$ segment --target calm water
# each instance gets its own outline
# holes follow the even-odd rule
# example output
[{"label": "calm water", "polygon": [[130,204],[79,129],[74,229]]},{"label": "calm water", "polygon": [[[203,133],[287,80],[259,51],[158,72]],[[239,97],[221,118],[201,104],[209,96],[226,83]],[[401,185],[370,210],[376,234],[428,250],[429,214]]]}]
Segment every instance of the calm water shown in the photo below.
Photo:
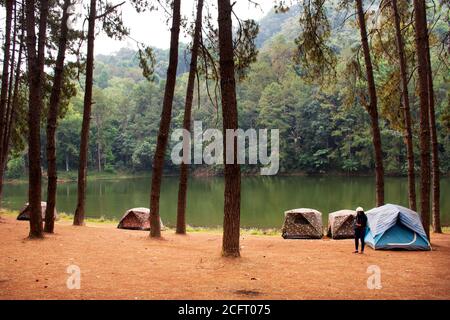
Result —
[{"label": "calm water", "polygon": [[[284,210],[302,207],[315,208],[323,213],[323,220],[326,221],[328,212],[346,208],[353,209],[360,205],[367,210],[373,207],[375,202],[374,180],[370,177],[242,177],[241,225],[244,227],[279,228],[282,223]],[[89,181],[87,193],[87,217],[109,217],[120,218],[127,209],[135,207],[149,207],[150,177],[115,180]],[[187,220],[188,224],[195,226],[218,226],[222,224],[223,206],[223,190],[224,186],[222,176],[212,178],[193,178],[189,180]],[[161,214],[164,224],[175,225],[176,219],[178,177],[164,177],[161,195]],[[407,178],[386,178],[386,202],[407,205]],[[6,184],[4,190],[4,207],[19,210],[27,200],[27,184]],[[57,211],[61,212],[73,213],[76,203],[76,183],[59,183]],[[442,223],[450,226],[450,201],[447,197],[450,193],[450,178],[443,178],[441,182],[441,195]]]}]

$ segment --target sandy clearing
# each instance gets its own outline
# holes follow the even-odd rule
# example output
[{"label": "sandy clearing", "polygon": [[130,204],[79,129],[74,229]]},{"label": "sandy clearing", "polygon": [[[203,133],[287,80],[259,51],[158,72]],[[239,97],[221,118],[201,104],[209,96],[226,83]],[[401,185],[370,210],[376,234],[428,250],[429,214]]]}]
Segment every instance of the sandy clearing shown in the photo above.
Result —
[{"label": "sandy clearing", "polygon": [[[28,223],[3,216],[0,225],[0,299],[253,299],[450,299],[450,234],[432,235],[433,252],[374,251],[368,247],[365,255],[352,254],[354,240],[290,240],[269,236],[242,236],[242,259],[228,259],[220,257],[221,235],[212,233],[193,233],[186,236],[177,236],[171,231],[163,232],[164,240],[149,239],[147,232],[120,230],[108,225],[94,225],[83,227],[75,227],[63,222],[57,222],[55,235],[49,235],[43,240],[27,240]],[[371,265],[380,266],[382,287],[379,291],[367,289],[367,268]],[[74,264],[81,268],[81,288],[69,290],[66,284],[68,278],[67,267]]]}]

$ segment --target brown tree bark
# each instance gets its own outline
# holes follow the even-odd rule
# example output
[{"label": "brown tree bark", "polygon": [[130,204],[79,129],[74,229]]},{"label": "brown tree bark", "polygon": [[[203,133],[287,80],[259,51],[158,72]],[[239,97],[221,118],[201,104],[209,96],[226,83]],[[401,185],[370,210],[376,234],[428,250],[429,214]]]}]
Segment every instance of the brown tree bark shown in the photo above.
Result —
[{"label": "brown tree bark", "polygon": [[74,216],[73,225],[81,226],[84,225],[85,210],[86,188],[87,169],[90,121],[91,116],[92,102],[93,73],[94,61],[95,24],[96,16],[96,10],[97,0],[90,0],[90,9],[88,27],[87,57],[86,64],[85,95],[84,93],[83,119],[82,123],[80,149],[79,155],[78,178],[77,207]]},{"label": "brown tree bark", "polygon": [[169,57],[169,64],[167,74],[164,97],[156,149],[152,166],[153,166],[150,199],[150,226],[151,224],[150,236],[158,238],[161,237],[161,230],[159,208],[161,183],[163,170],[165,152],[167,147],[168,137],[170,126],[172,109],[176,79],[176,74],[178,62],[178,50],[180,26],[181,21],[180,6],[180,0],[173,0],[173,11],[171,33],[171,37]]},{"label": "brown tree bark", "polygon": [[229,0],[218,0],[219,51],[220,55],[220,75],[221,97],[223,121],[224,143],[224,164],[225,169],[224,176],[225,180],[224,203],[223,239],[222,246],[222,255],[226,257],[240,257],[240,251],[239,243],[240,233],[240,193],[241,185],[240,166],[237,161],[237,138],[234,136],[233,146],[234,160],[232,164],[227,164],[226,129],[237,129],[238,125],[238,116],[236,96],[235,72],[232,27],[232,7]]},{"label": "brown tree bark", "polygon": [[[5,35],[3,63],[2,76],[1,86],[0,101],[0,132],[3,133],[5,125],[5,116],[7,103],[9,83],[9,69],[11,53],[11,36],[13,13],[13,0],[6,0],[5,3],[6,14],[5,21]],[[0,148],[3,148],[1,143]]]},{"label": "brown tree bark", "polygon": [[391,0],[395,23],[396,38],[400,67],[402,93],[403,111],[405,123],[404,138],[407,153],[408,171],[408,195],[410,208],[415,211],[417,210],[416,201],[415,180],[414,156],[412,134],[412,125],[408,87],[408,75],[405,51],[403,37],[401,32],[400,17],[397,4],[397,0]]},{"label": "brown tree bark", "polygon": [[[8,133],[9,129],[10,119],[12,111],[12,99],[14,83],[14,74],[16,46],[17,29],[17,19],[16,4],[14,1],[14,10],[13,8],[14,16],[14,22],[12,42],[12,50],[10,68],[9,75],[9,79],[7,99],[6,106],[6,114],[4,120],[5,124],[3,129],[1,138],[2,144],[1,148],[2,152],[0,161],[3,165],[0,170],[4,170],[7,160],[8,151],[7,146],[9,142],[7,138]],[[1,171],[1,176],[3,176],[4,171]]]},{"label": "brown tree bark", "polygon": [[432,193],[432,211],[433,231],[436,233],[442,233],[440,217],[440,175],[439,154],[436,123],[435,108],[435,103],[432,70],[428,34],[427,32],[427,62],[428,70],[427,74],[428,86],[428,100],[431,143],[431,151]]},{"label": "brown tree bark", "polygon": [[41,170],[40,147],[40,117],[43,104],[42,83],[43,85],[46,32],[48,11],[48,1],[44,0],[40,1],[39,35],[37,53],[36,48],[37,38],[35,32],[35,0],[26,0],[26,19],[27,41],[28,66],[29,76],[29,108],[28,115],[29,137],[28,155],[29,161],[29,197],[30,219],[30,238],[42,238],[43,234],[41,208]]},{"label": "brown tree bark", "polygon": [[4,162],[6,157],[4,150],[4,142],[7,123],[7,105],[9,82],[9,66],[11,58],[11,34],[13,14],[13,0],[6,0],[5,3],[6,16],[5,19],[5,40],[3,48],[4,50],[3,62],[2,77],[0,95],[0,204],[1,204],[3,184],[4,166]]},{"label": "brown tree bark", "polygon": [[415,38],[418,68],[419,86],[420,108],[420,151],[421,165],[420,188],[420,199],[422,224],[429,239],[430,225],[430,130],[429,113],[428,62],[427,56],[428,48],[427,40],[428,35],[425,4],[425,0],[413,0],[414,10]]},{"label": "brown tree bark", "polygon": [[[15,79],[13,92],[12,94],[11,111],[9,119],[9,123],[7,126],[8,130],[6,134],[6,140],[4,144],[5,154],[5,158],[3,168],[2,168],[4,173],[4,169],[5,170],[8,158],[10,146],[11,136],[12,131],[15,123],[19,101],[19,87],[21,79],[21,68],[22,64],[23,48],[24,44],[23,43],[24,35],[23,32],[20,41],[19,50],[18,55],[17,64],[15,68]],[[2,188],[2,185],[0,185],[0,188]],[[1,189],[0,192],[1,195]]]},{"label": "brown tree bark", "polygon": [[369,45],[368,41],[365,17],[362,0],[356,0],[356,8],[360,30],[361,40],[363,51],[366,71],[369,95],[369,100],[368,111],[371,121],[372,137],[374,150],[375,160],[376,190],[376,205],[380,206],[384,204],[384,178],[383,157],[379,124],[378,117],[376,88],[375,83]]},{"label": "brown tree bark", "polygon": [[[2,133],[1,142],[2,140],[2,146],[0,147],[2,151],[0,161],[3,165],[0,170],[6,166],[7,156],[7,144],[10,142],[6,139],[8,134],[9,128],[9,122],[12,110],[12,98],[14,83],[14,74],[16,46],[17,29],[17,21],[16,2],[14,2],[13,10],[14,22],[13,26],[12,47],[11,59],[9,75],[7,100],[6,105],[6,114],[4,120],[5,124]],[[3,175],[3,170],[0,174]]]},{"label": "brown tree bark", "polygon": [[[193,40],[193,44],[191,50],[191,58],[189,75],[187,85],[183,125],[184,129],[190,132],[191,128],[191,115],[195,82],[195,78],[197,71],[198,49],[199,51],[202,29],[202,20],[203,0],[198,0],[197,5],[197,10],[195,26]],[[177,219],[176,234],[186,234],[186,205],[187,191],[188,169],[188,165],[182,161],[180,168],[179,187],[178,196]],[[190,150],[183,150],[183,156],[185,152],[190,152]]]},{"label": "brown tree bark", "polygon": [[[8,94],[9,116],[6,120],[7,122],[5,129],[3,145],[3,150],[4,158],[2,167],[0,167],[1,172],[0,174],[2,178],[5,171],[9,153],[11,136],[11,133],[14,127],[19,100],[19,87],[21,79],[21,74],[22,58],[24,46],[25,32],[22,27],[21,35],[19,39],[19,48],[17,62],[14,71],[14,62],[15,42],[13,42],[13,54],[11,68],[10,87],[10,91]],[[21,25],[24,26],[25,22],[25,16],[24,1],[22,1],[22,6],[20,14]],[[17,4],[16,2],[14,7],[15,17],[15,22],[14,39],[16,39],[16,35],[18,31],[17,22]],[[3,185],[3,179],[0,183],[0,197],[1,197]]]},{"label": "brown tree bark", "polygon": [[47,122],[47,152],[48,174],[47,197],[47,206],[45,216],[44,232],[53,233],[54,229],[54,212],[56,204],[57,178],[56,155],[56,140],[55,138],[60,101],[63,79],[65,55],[67,44],[68,28],[67,24],[69,15],[68,10],[71,3],[70,0],[65,0],[62,9],[62,18],[61,20],[57,59],[56,60],[54,74],[54,79],[51,94]]}]

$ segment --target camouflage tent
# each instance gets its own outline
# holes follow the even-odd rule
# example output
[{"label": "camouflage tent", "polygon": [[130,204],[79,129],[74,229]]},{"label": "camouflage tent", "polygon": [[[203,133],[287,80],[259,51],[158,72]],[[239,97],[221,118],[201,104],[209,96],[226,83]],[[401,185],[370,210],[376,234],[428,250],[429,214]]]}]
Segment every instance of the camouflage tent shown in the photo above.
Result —
[{"label": "camouflage tent", "polygon": [[327,233],[328,237],[332,237],[334,239],[345,239],[354,237],[354,233],[353,226],[356,215],[356,212],[353,210],[340,210],[335,212],[330,213],[328,219],[328,231]]},{"label": "camouflage tent", "polygon": [[[147,208],[132,208],[127,211],[123,216],[118,224],[117,228],[121,229],[142,230],[146,230],[146,231],[150,230],[150,210]],[[161,230],[164,226],[160,218]]]},{"label": "camouflage tent", "polygon": [[290,210],[285,212],[285,218],[284,223],[282,229],[282,237],[286,239],[319,239],[323,237],[322,214],[318,211],[313,209],[303,208]]},{"label": "camouflage tent", "polygon": [[[27,202],[20,212],[18,216],[17,215],[17,220],[30,220],[30,216],[29,203]],[[41,202],[41,209],[42,219],[45,219],[45,215],[47,204],[46,202]],[[54,220],[57,220],[58,218],[57,212],[55,207],[54,214]]]}]

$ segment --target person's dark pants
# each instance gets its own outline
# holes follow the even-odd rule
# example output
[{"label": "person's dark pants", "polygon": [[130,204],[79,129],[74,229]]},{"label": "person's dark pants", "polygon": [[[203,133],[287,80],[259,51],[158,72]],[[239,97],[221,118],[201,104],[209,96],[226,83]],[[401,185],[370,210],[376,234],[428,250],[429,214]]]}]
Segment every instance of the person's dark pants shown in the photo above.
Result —
[{"label": "person's dark pants", "polygon": [[358,251],[359,245],[359,241],[361,241],[361,252],[364,252],[365,243],[364,242],[364,238],[365,234],[364,229],[358,229],[360,228],[356,229],[355,230],[355,250]]}]

